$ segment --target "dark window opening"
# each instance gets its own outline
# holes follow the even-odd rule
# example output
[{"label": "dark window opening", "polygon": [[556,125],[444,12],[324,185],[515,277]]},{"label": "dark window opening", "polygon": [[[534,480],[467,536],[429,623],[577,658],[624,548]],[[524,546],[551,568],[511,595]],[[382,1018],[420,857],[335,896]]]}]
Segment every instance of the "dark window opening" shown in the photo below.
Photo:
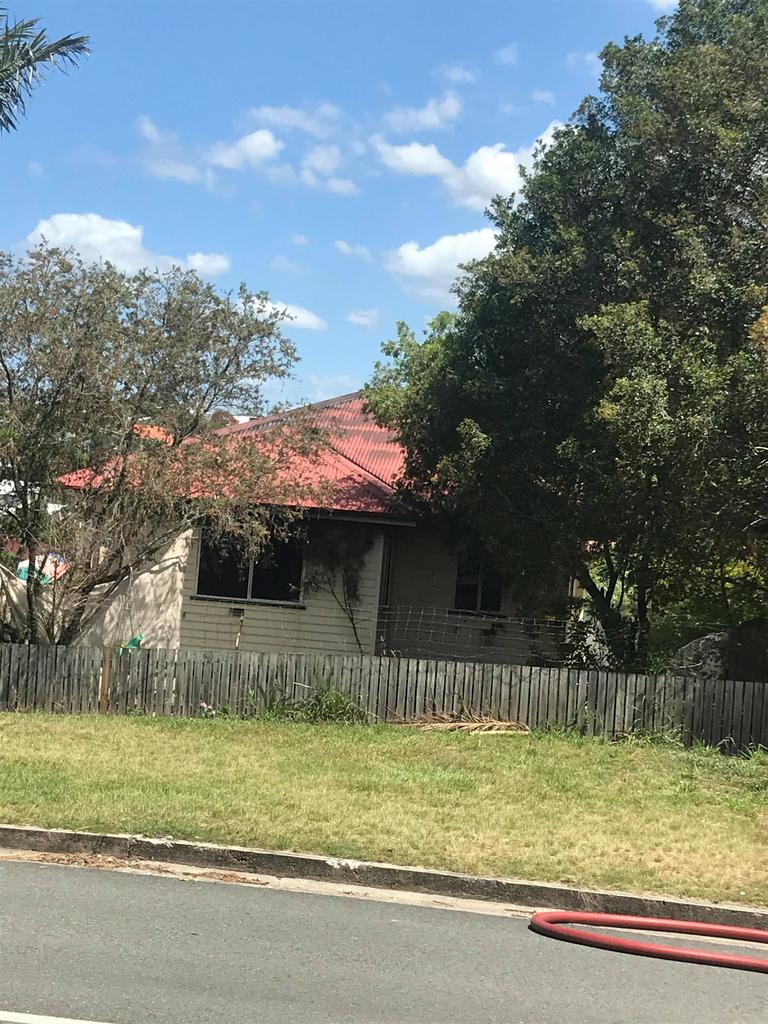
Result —
[{"label": "dark window opening", "polygon": [[468,563],[460,560],[457,577],[454,602],[454,609],[475,612],[501,612],[504,585],[502,576],[477,564]]},{"label": "dark window opening", "polygon": [[255,559],[246,557],[241,543],[235,541],[212,543],[204,532],[201,545],[197,586],[198,596],[221,597],[239,600],[269,600],[291,602],[300,602],[303,565],[303,543],[300,537],[273,540]]},{"label": "dark window opening", "polygon": [[250,598],[255,599],[290,601],[300,601],[303,564],[303,544],[298,538],[293,537],[283,541],[275,542],[253,562],[250,589]]},{"label": "dark window opening", "polygon": [[249,560],[244,559],[240,545],[233,542],[213,545],[204,535],[201,548],[199,564],[197,593],[201,595],[245,599],[248,593]]}]

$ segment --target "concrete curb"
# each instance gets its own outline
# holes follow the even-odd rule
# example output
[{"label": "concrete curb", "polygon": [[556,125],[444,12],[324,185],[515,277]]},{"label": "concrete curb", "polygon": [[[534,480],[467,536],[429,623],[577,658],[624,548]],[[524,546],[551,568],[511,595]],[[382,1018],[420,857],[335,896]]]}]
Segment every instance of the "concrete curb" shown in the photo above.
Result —
[{"label": "concrete curb", "polygon": [[160,861],[205,868],[231,870],[272,876],[320,880],[353,885],[509,903],[534,909],[550,908],[661,917],[679,920],[768,929],[768,910],[733,904],[715,904],[618,892],[579,889],[558,884],[468,875],[387,864],[183,841],[124,835],[101,834],[24,826],[0,825],[0,848],[59,854],[99,855],[128,860]]}]

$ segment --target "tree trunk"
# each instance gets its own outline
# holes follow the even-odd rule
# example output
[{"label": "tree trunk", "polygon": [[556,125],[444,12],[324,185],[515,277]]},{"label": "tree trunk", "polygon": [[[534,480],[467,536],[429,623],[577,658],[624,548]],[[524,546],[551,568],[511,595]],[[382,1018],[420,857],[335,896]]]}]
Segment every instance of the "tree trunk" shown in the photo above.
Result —
[{"label": "tree trunk", "polygon": [[[89,624],[102,608],[106,608],[122,582],[130,575],[131,567],[125,565],[108,584],[105,591],[94,599],[93,594],[99,585],[106,585],[106,581],[90,580],[79,592],[69,619],[63,627],[57,643],[62,646],[70,646],[80,634],[83,628]],[[89,602],[94,602],[86,619]]]},{"label": "tree trunk", "polygon": [[649,616],[649,586],[647,569],[644,565],[638,573],[636,586],[637,624],[635,644],[635,664],[632,666],[643,671],[647,669],[650,641],[651,626]]},{"label": "tree trunk", "polygon": [[27,629],[28,643],[38,645],[40,636],[37,605],[38,601],[39,582],[36,575],[37,545],[33,537],[28,536],[26,546],[28,558],[28,571],[26,587],[27,619],[28,617]]},{"label": "tree trunk", "polygon": [[625,667],[634,661],[634,648],[627,622],[613,606],[604,592],[594,581],[586,565],[580,565],[575,572],[576,577],[591,599],[595,614],[602,628],[610,654],[618,666]]},{"label": "tree trunk", "polygon": [[86,609],[87,599],[81,598],[77,603],[69,620],[63,628],[57,641],[57,645],[66,646],[71,645],[80,633],[82,626],[82,620]]}]

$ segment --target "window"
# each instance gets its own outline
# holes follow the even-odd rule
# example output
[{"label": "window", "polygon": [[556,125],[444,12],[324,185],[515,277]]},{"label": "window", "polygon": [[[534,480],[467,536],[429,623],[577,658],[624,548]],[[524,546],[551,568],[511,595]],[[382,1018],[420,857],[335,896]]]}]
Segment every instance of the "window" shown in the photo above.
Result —
[{"label": "window", "polygon": [[291,602],[300,602],[303,565],[303,542],[298,536],[282,540],[275,540],[255,559],[245,558],[241,544],[236,541],[212,543],[204,532],[200,552],[197,587],[197,595],[202,596],[228,598],[236,600],[265,600]]},{"label": "window", "polygon": [[477,612],[501,612],[503,589],[503,580],[500,574],[492,571],[477,563],[460,559],[458,569],[454,603],[454,610]]}]

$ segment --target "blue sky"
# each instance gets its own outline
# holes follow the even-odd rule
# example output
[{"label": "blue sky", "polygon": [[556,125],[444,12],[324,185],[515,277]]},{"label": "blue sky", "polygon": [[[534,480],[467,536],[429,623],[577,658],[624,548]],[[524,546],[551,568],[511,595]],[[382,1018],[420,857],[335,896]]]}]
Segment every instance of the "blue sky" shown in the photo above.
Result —
[{"label": "blue sky", "polygon": [[94,53],[69,76],[51,75],[33,98],[17,133],[2,138],[0,247],[16,249],[43,233],[55,243],[76,245],[87,256],[104,256],[127,268],[185,262],[227,289],[243,281],[294,311],[295,319],[284,327],[301,354],[295,380],[268,395],[274,400],[314,400],[353,390],[368,378],[382,340],[392,336],[398,318],[420,330],[431,315],[452,303],[447,291],[458,261],[488,252],[493,236],[482,212],[491,194],[515,190],[518,164],[553,123],[565,120],[597,82],[597,53],[606,41],[653,31],[653,22],[674,0],[326,0],[129,0],[7,0],[13,16],[38,16],[51,34],[89,33]]}]

